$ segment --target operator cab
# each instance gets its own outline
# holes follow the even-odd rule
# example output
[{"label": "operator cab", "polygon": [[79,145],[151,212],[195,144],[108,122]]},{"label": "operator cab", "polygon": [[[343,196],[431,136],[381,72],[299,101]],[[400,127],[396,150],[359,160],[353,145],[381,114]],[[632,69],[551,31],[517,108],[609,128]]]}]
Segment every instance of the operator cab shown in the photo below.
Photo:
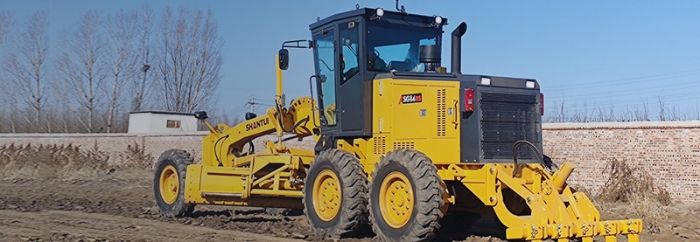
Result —
[{"label": "operator cab", "polygon": [[401,72],[416,74],[444,72],[445,68],[440,68],[443,28],[447,23],[447,19],[437,16],[426,16],[409,14],[404,11],[395,12],[382,9],[359,8],[352,11],[337,14],[324,19],[310,25],[313,40],[315,72],[318,79],[319,104],[324,134],[336,137],[371,137],[372,82],[378,74]]},{"label": "operator cab", "polygon": [[[312,78],[316,79],[317,101],[320,114],[320,132],[322,139],[317,145],[316,150],[335,146],[334,142],[340,139],[372,138],[374,133],[373,126],[381,127],[382,119],[375,120],[373,108],[379,104],[373,100],[375,94],[382,95],[382,80],[416,81],[416,87],[410,90],[418,90],[420,85],[426,81],[450,81],[459,82],[459,103],[464,104],[458,114],[461,162],[512,162],[515,153],[522,162],[537,161],[536,155],[528,150],[513,152],[513,144],[523,139],[542,151],[541,117],[544,112],[544,100],[537,81],[533,79],[478,75],[462,75],[461,70],[461,38],[466,32],[466,23],[462,22],[451,33],[451,67],[449,73],[441,64],[441,56],[443,28],[448,23],[447,19],[437,16],[409,14],[400,8],[397,12],[381,9],[359,8],[355,10],[333,15],[310,25],[312,40],[308,42],[308,47],[313,49],[315,72]],[[287,69],[288,53],[283,48],[280,52],[280,69]],[[429,114],[421,110],[416,115],[423,117]],[[420,139],[425,137],[410,137],[404,139]],[[282,47],[296,47],[286,44]]]}]

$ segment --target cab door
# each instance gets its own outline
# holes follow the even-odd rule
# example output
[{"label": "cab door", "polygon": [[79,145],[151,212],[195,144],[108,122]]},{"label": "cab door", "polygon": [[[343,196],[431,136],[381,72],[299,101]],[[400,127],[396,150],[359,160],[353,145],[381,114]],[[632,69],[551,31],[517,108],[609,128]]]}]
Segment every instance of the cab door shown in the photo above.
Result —
[{"label": "cab door", "polygon": [[325,132],[337,129],[337,111],[336,88],[336,65],[337,49],[335,39],[335,28],[332,26],[313,33],[314,47],[314,55],[316,74],[319,78],[319,82],[317,88],[319,109],[321,113],[321,122]]},{"label": "cab door", "polygon": [[365,109],[368,105],[364,99],[364,76],[359,64],[360,62],[360,20],[350,20],[352,21],[342,22],[338,24],[340,44],[339,49],[339,60],[341,64],[338,72],[339,76],[338,85],[338,99],[339,105],[338,114],[339,122],[342,133],[351,136],[358,136],[358,132],[362,132],[365,120]]}]

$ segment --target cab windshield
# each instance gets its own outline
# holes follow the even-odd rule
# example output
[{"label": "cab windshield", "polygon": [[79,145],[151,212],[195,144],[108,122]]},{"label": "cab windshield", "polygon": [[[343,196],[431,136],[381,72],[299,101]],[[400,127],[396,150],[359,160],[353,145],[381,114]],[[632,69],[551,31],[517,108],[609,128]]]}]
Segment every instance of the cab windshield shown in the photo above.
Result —
[{"label": "cab windshield", "polygon": [[419,61],[419,46],[424,45],[438,45],[439,49],[441,42],[440,40],[441,30],[412,27],[394,26],[389,27],[370,25],[367,29],[368,70],[372,71],[387,72],[393,70],[400,71],[421,72],[425,69]]}]

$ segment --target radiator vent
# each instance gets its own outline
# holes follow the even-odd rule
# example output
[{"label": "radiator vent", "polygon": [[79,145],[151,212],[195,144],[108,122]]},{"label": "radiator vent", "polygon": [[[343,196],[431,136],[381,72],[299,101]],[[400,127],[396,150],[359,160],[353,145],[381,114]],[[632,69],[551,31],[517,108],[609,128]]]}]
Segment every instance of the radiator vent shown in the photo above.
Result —
[{"label": "radiator vent", "polygon": [[[482,91],[480,96],[481,120],[481,128],[482,135],[481,146],[483,154],[483,159],[512,160],[513,153],[512,149],[513,143],[519,140],[526,140],[538,146],[541,146],[541,119],[538,106],[538,95],[534,94],[515,94],[499,93]],[[518,159],[531,160],[536,159],[535,153],[523,146],[517,152]]]},{"label": "radiator vent", "polygon": [[438,90],[437,91],[437,135],[438,137],[445,136],[446,134],[446,89],[440,89]]},{"label": "radiator vent", "polygon": [[384,137],[375,137],[374,140],[374,154],[378,155],[387,153],[386,152],[386,138]]},{"label": "radiator vent", "polygon": [[414,149],[415,147],[414,142],[395,142],[393,145],[393,149],[395,150],[402,149]]}]

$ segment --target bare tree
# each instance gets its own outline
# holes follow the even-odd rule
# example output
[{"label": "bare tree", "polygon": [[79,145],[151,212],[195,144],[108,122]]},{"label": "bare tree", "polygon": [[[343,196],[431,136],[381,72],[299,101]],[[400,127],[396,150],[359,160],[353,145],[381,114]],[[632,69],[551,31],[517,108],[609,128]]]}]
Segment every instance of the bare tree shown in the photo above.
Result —
[{"label": "bare tree", "polygon": [[634,110],[635,120],[638,121],[650,121],[649,116],[649,108],[646,102],[645,101],[642,105],[641,109],[637,106],[635,106],[635,112]]},{"label": "bare tree", "polygon": [[[15,100],[14,98],[9,96],[12,94],[11,89],[8,83],[6,75],[0,75],[0,103],[2,103],[0,111],[0,132],[13,132],[11,125],[12,122],[10,109],[12,104],[11,102]],[[13,24],[13,18],[10,12],[6,11],[2,11],[0,14],[0,48],[5,41],[6,36]]]},{"label": "bare tree", "polygon": [[146,102],[145,97],[150,94],[152,85],[148,81],[148,71],[150,68],[150,61],[149,57],[151,48],[150,40],[153,22],[152,15],[153,17],[153,11],[150,5],[144,5],[139,13],[138,20],[138,27],[139,41],[138,45],[139,57],[142,63],[141,72],[141,78],[134,78],[132,97],[132,111],[140,111],[142,107]]},{"label": "bare tree", "polygon": [[581,118],[581,122],[587,123],[588,122],[589,122],[590,117],[588,111],[588,102],[586,101],[584,101],[583,106],[583,113]]},{"label": "bare tree", "polygon": [[565,108],[565,102],[563,99],[559,108],[558,115],[558,122],[567,122],[568,117],[567,112]]},{"label": "bare tree", "polygon": [[78,114],[78,121],[84,131],[91,133],[97,131],[95,124],[101,95],[98,93],[102,87],[102,81],[106,78],[104,73],[103,50],[104,43],[99,28],[99,22],[100,18],[98,13],[94,11],[89,11],[80,19],[78,29],[70,34],[66,41],[66,51],[61,54],[58,60],[57,67],[63,75],[63,79],[66,84],[70,86],[74,96],[82,109],[86,112],[85,116]]},{"label": "bare tree", "polygon": [[12,14],[8,11],[1,11],[0,14],[0,43],[1,45],[4,41],[6,36],[13,24],[13,18]]},{"label": "bare tree", "polygon": [[30,120],[30,115],[26,115],[26,120],[33,132],[42,131],[47,131],[45,126],[41,125],[42,119],[42,109],[45,105],[46,94],[45,85],[46,87],[45,73],[47,67],[45,63],[48,50],[48,37],[46,30],[48,24],[46,14],[42,12],[35,12],[30,18],[26,29],[20,33],[19,38],[15,38],[14,48],[18,53],[12,52],[3,61],[3,68],[9,76],[9,80],[15,90],[32,111]]},{"label": "bare tree", "polygon": [[73,98],[69,98],[74,96],[74,90],[68,85],[64,85],[65,82],[53,82],[52,89],[57,97],[65,97],[63,98],[56,98],[54,101],[58,113],[56,118],[55,125],[56,125],[55,132],[59,132],[66,133],[73,132],[77,131],[76,122],[74,111],[72,107],[75,103]]},{"label": "bare tree", "polygon": [[19,130],[17,113],[19,113],[16,98],[15,92],[13,92],[11,88],[4,88],[4,86],[0,92],[3,98],[2,103],[2,118],[3,116],[2,128],[4,132],[17,133]]},{"label": "bare tree", "polygon": [[192,12],[180,7],[177,17],[169,6],[164,12],[161,27],[161,42],[159,47],[158,80],[164,108],[169,111],[186,112],[191,112],[196,109],[206,106],[211,99],[214,91],[221,79],[220,74],[220,69],[222,62],[221,48],[222,42],[218,35],[218,28],[213,18],[211,11],[207,11],[206,14],[201,11]]},{"label": "bare tree", "polygon": [[126,12],[120,9],[108,22],[108,31],[110,39],[111,51],[108,61],[111,68],[112,82],[111,92],[109,93],[110,101],[108,108],[107,125],[106,132],[111,133],[114,120],[117,111],[118,111],[123,89],[128,83],[127,78],[134,77],[136,66],[137,57],[133,48],[133,42],[135,38],[137,27],[137,19],[138,15],[134,12]]},{"label": "bare tree", "polygon": [[685,115],[680,111],[680,108],[678,108],[673,105],[671,105],[669,111],[669,119],[672,121],[678,121],[683,120],[685,119]]},{"label": "bare tree", "polygon": [[658,97],[659,105],[659,121],[666,121],[666,105],[664,101],[663,101],[661,97]]}]

